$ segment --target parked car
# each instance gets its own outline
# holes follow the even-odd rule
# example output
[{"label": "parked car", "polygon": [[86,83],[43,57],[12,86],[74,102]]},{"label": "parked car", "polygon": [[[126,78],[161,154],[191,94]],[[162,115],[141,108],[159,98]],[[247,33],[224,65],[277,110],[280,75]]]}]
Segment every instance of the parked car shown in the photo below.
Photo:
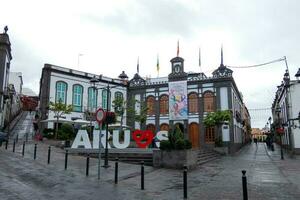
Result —
[{"label": "parked car", "polygon": [[0,132],[0,146],[2,146],[2,142],[4,142],[8,141],[8,137],[6,133],[2,132]]}]

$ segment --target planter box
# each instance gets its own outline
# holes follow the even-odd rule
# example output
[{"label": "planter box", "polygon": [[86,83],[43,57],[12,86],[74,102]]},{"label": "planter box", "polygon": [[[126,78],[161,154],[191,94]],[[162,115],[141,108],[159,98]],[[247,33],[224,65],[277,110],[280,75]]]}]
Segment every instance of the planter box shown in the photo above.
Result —
[{"label": "planter box", "polygon": [[198,151],[194,150],[172,150],[168,151],[162,150],[164,151],[157,149],[159,150],[153,150],[153,166],[156,167],[172,168],[177,169],[182,169],[185,164],[189,168],[187,169],[192,169],[196,167],[197,165],[197,161]]}]

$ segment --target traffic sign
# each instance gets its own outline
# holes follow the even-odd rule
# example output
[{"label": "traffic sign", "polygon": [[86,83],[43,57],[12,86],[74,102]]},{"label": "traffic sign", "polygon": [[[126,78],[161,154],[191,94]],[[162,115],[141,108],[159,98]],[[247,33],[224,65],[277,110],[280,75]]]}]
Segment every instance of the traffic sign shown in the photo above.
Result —
[{"label": "traffic sign", "polygon": [[105,115],[105,111],[101,108],[99,108],[96,112],[96,119],[99,124],[103,122],[106,116]]}]

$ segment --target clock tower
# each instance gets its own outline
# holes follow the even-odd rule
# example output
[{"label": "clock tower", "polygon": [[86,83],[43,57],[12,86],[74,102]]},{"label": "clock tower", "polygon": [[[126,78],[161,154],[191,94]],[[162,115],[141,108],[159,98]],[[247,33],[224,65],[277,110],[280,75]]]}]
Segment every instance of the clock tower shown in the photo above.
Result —
[{"label": "clock tower", "polygon": [[187,73],[184,72],[184,59],[178,56],[170,60],[171,64],[171,72],[168,77],[169,77],[169,81],[173,81],[186,80],[187,78]]}]

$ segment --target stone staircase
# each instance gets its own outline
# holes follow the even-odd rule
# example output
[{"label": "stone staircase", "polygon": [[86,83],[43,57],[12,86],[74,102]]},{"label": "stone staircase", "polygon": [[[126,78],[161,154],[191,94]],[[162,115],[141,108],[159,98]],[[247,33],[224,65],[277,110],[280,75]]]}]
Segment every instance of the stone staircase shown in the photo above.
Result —
[{"label": "stone staircase", "polygon": [[217,152],[213,150],[209,149],[200,149],[198,153],[198,157],[197,162],[198,165],[201,165],[208,162],[212,161],[221,157],[221,156],[222,155]]}]

